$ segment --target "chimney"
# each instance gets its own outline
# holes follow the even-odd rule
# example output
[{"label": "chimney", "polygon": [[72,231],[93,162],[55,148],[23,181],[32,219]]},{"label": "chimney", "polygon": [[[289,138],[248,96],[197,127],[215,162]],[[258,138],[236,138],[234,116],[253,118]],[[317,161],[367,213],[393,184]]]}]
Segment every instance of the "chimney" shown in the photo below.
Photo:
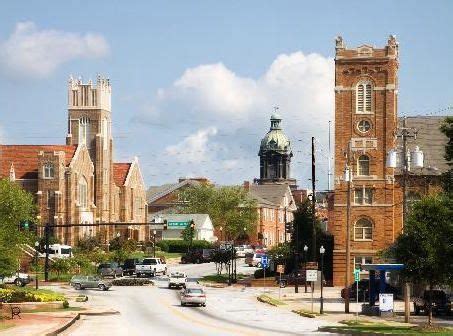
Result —
[{"label": "chimney", "polygon": [[248,181],[244,181],[243,186],[246,191],[249,191],[250,189],[250,182]]}]

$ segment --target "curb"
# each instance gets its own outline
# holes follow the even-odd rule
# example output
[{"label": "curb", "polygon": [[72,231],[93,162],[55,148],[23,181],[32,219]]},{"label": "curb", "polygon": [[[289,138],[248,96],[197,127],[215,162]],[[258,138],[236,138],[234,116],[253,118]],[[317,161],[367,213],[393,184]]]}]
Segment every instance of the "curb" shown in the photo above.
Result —
[{"label": "curb", "polygon": [[320,315],[317,315],[313,313],[305,312],[298,310],[292,310],[290,311],[300,316],[306,317],[309,318],[315,318]]},{"label": "curb", "polygon": [[228,286],[225,284],[220,284],[208,282],[203,282],[197,281],[197,284],[207,287],[216,288],[225,288]]},{"label": "curb", "polygon": [[103,316],[121,314],[117,311],[107,312],[91,312],[87,311],[89,312],[82,312],[78,313],[71,319],[66,323],[60,327],[55,330],[54,330],[43,335],[48,336],[56,336],[67,329],[71,326],[78,320],[79,320],[82,315],[91,316]]}]

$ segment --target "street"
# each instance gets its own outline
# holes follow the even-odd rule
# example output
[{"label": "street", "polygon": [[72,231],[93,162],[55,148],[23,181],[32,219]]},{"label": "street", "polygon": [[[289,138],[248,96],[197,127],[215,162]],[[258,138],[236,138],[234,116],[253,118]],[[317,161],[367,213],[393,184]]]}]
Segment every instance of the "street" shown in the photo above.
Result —
[{"label": "street", "polygon": [[[179,291],[168,289],[165,277],[158,277],[154,286],[136,287],[113,287],[108,293],[95,290],[86,291],[91,305],[106,307],[116,310],[121,314],[105,316],[84,316],[62,335],[147,335],[151,334],[160,335],[257,335],[295,335],[316,333],[318,327],[326,323],[320,320],[301,317],[293,313],[258,302],[255,298],[263,289],[234,287],[226,288],[205,288],[207,295],[207,307],[180,307]],[[214,264],[202,264],[198,265],[177,265],[170,269],[187,272],[192,284],[195,284],[194,279],[205,274],[213,274],[215,270]],[[256,269],[238,265],[238,272],[251,272]]]}]

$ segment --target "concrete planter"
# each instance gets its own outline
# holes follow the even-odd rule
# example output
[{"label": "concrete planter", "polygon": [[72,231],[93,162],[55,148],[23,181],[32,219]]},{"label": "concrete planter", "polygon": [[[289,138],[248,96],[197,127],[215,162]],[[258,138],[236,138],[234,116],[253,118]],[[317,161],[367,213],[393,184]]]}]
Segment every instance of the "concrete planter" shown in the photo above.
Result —
[{"label": "concrete planter", "polygon": [[31,311],[37,309],[54,309],[63,308],[63,301],[56,301],[52,302],[32,302],[10,303],[3,303],[2,306],[1,310],[4,312],[9,313],[11,312],[11,306],[14,307],[19,307],[21,311],[22,312],[26,312]]}]

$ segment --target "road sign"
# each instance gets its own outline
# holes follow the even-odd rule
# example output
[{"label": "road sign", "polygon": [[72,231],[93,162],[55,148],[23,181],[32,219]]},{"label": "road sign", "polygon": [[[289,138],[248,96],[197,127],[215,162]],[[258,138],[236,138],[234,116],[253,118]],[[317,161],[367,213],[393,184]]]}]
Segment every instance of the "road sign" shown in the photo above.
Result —
[{"label": "road sign", "polygon": [[354,269],[354,281],[358,282],[359,280],[360,282],[360,270],[358,269]]},{"label": "road sign", "polygon": [[278,265],[277,266],[277,273],[284,273],[285,271],[285,265],[281,264],[280,264]]},{"label": "road sign", "polygon": [[315,281],[313,282],[317,281],[317,272],[319,271],[315,270],[306,270],[306,281]]},{"label": "road sign", "polygon": [[261,258],[261,263],[263,268],[264,268],[268,267],[269,263],[269,260],[267,255],[262,255]]}]

